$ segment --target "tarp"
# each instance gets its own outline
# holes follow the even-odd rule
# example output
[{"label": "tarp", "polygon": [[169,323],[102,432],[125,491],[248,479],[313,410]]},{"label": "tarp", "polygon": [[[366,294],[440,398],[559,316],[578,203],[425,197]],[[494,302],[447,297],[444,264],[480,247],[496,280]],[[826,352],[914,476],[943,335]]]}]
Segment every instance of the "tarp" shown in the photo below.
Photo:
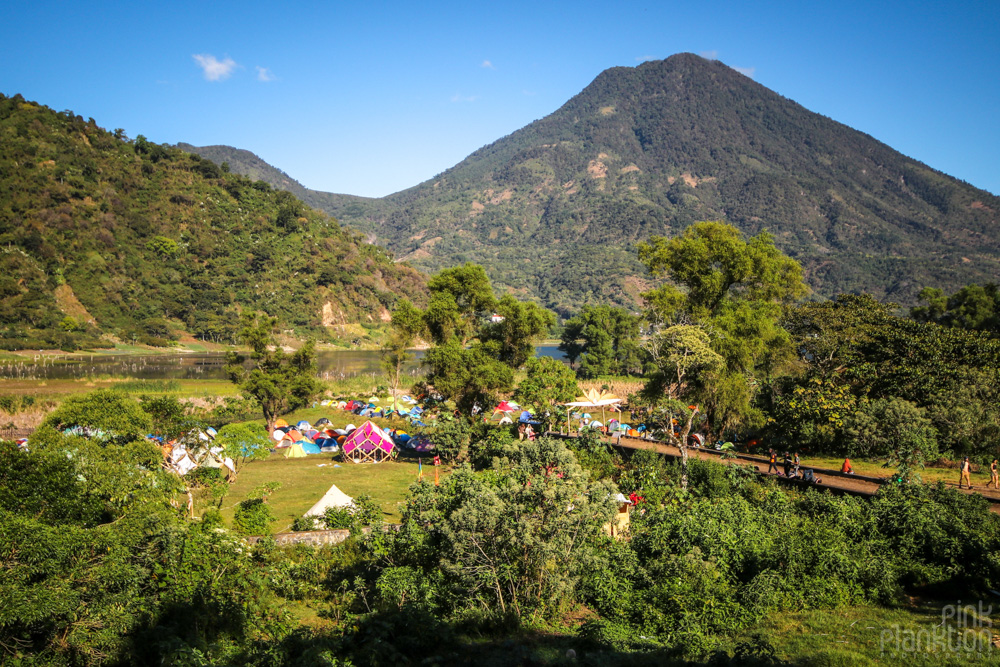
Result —
[{"label": "tarp", "polygon": [[336,485],[332,485],[330,488],[316,504],[305,513],[305,516],[323,516],[327,508],[334,507],[349,507],[353,506],[353,499],[341,491]]}]

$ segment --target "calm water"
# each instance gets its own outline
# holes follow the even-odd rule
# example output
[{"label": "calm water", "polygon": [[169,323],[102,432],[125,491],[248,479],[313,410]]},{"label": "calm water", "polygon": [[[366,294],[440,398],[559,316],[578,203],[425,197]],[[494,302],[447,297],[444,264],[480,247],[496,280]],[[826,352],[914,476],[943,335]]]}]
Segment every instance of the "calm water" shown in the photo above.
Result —
[{"label": "calm water", "polygon": [[[190,354],[84,356],[73,358],[47,358],[43,363],[29,360],[19,363],[0,363],[0,378],[63,379],[95,376],[124,377],[143,379],[227,379],[224,371],[225,353],[192,353]],[[340,351],[323,351],[316,354],[320,378],[331,379],[381,373],[378,350],[344,350]],[[536,348],[536,355],[564,359],[563,354],[554,346],[541,346]],[[416,360],[409,365],[407,372],[413,375],[419,373],[419,360],[425,352],[419,350],[414,352]]]}]

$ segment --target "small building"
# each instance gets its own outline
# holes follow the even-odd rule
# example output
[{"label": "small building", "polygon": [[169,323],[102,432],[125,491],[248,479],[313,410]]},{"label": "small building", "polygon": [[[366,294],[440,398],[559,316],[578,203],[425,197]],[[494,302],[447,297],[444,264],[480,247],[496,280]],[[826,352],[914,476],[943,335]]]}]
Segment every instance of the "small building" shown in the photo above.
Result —
[{"label": "small building", "polygon": [[618,503],[618,509],[614,517],[602,527],[603,532],[610,537],[617,539],[625,539],[629,532],[630,522],[630,513],[634,503],[629,499],[620,493],[615,496],[615,499]]}]

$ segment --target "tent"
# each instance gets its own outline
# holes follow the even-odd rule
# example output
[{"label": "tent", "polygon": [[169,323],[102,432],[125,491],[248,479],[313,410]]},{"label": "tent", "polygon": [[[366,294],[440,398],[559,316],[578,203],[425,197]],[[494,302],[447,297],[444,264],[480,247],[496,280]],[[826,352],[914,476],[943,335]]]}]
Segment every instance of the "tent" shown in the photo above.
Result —
[{"label": "tent", "polygon": [[289,446],[284,454],[285,458],[303,458],[307,456],[306,452],[305,452],[301,443],[297,441],[293,443]]},{"label": "tent", "polygon": [[354,504],[352,498],[341,491],[336,485],[332,485],[320,500],[305,513],[305,516],[311,516],[322,517],[327,509],[331,507],[352,507]]},{"label": "tent", "polygon": [[294,443],[293,447],[297,445],[301,447],[305,454],[317,454],[321,453],[321,447],[315,443],[307,440],[301,440]]},{"label": "tent", "polygon": [[355,463],[377,463],[387,460],[395,454],[395,446],[393,440],[375,424],[367,420],[361,427],[354,430],[344,441],[342,447],[345,461],[349,460]]}]

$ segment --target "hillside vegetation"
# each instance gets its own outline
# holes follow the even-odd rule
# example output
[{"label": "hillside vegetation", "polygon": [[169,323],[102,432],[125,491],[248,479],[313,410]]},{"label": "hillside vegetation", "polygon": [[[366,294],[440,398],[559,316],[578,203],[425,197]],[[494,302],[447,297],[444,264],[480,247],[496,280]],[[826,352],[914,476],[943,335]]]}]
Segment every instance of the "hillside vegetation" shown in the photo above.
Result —
[{"label": "hillside vegetation", "polygon": [[1000,271],[999,199],[903,155],[867,135],[808,110],[718,62],[681,53],[665,60],[609,69],[557,111],[477,151],[451,169],[418,186],[378,200],[324,194],[323,207],[348,225],[370,233],[397,255],[428,271],[472,260],[484,265],[495,285],[533,295],[545,305],[566,314],[591,301],[632,305],[645,285],[644,270],[632,251],[635,244],[654,235],[673,236],[696,220],[727,220],[749,235],[768,229],[780,249],[802,263],[809,284],[820,297],[856,290],[912,305],[921,287],[933,286],[952,291],[970,282],[987,282]]},{"label": "hillside vegetation", "polygon": [[364,243],[361,235],[345,229],[324,213],[310,209],[288,192],[274,190],[263,182],[227,172],[209,160],[139,138],[130,141],[121,130],[111,133],[68,111],[59,113],[19,97],[0,97],[0,346],[7,349],[94,346],[102,335],[159,345],[185,334],[230,343],[239,312],[247,307],[276,316],[285,330],[331,342],[348,342],[374,335],[401,293],[420,303],[425,297],[425,278],[411,268],[395,263],[382,248]]}]

